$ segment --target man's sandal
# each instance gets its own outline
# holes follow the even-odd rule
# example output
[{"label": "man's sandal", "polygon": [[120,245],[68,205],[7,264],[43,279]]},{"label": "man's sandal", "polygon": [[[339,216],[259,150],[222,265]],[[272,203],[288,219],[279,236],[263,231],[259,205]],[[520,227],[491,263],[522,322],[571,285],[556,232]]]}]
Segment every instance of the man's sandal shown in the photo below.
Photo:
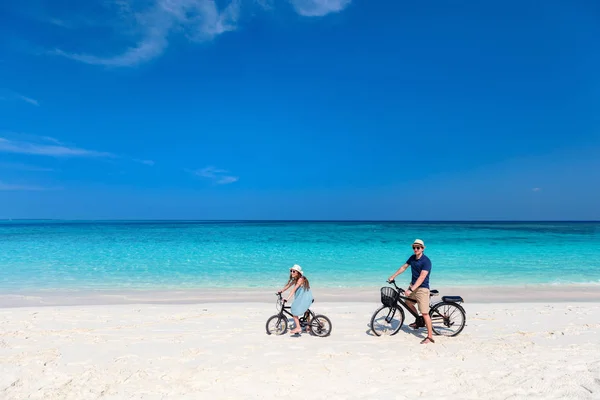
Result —
[{"label": "man's sandal", "polygon": [[424,344],[435,343],[435,342],[432,337],[427,337],[421,341],[420,344]]},{"label": "man's sandal", "polygon": [[418,319],[414,322],[410,324],[409,325],[410,328],[414,329],[418,329],[426,326],[421,316],[419,319]]}]

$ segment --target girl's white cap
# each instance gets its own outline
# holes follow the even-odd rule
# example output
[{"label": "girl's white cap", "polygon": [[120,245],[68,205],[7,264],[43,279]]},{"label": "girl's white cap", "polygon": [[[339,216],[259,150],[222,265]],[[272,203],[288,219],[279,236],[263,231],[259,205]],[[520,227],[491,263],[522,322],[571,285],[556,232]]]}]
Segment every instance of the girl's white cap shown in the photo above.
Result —
[{"label": "girl's white cap", "polygon": [[296,264],[294,266],[290,268],[290,271],[294,270],[298,272],[299,274],[303,275],[303,272],[301,266],[300,266]]}]

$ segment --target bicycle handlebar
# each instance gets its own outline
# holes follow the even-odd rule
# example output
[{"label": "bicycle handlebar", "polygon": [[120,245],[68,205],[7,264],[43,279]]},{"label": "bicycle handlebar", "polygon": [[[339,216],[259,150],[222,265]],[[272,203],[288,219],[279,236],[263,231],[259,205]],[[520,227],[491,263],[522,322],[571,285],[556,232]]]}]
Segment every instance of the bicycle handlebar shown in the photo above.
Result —
[{"label": "bicycle handlebar", "polygon": [[287,302],[287,299],[282,299],[282,297],[281,292],[277,292],[276,295],[278,298],[278,300],[283,302]]},{"label": "bicycle handlebar", "polygon": [[396,289],[400,292],[400,297],[401,299],[410,301],[415,303],[418,301],[402,295],[406,292],[405,291],[404,289],[397,286],[394,280],[389,281],[388,279],[387,283],[392,284],[393,284]]},{"label": "bicycle handlebar", "polygon": [[401,288],[396,285],[395,280],[391,280],[390,282],[388,279],[387,283],[392,284],[393,284],[396,289],[403,293],[405,292],[405,290]]}]

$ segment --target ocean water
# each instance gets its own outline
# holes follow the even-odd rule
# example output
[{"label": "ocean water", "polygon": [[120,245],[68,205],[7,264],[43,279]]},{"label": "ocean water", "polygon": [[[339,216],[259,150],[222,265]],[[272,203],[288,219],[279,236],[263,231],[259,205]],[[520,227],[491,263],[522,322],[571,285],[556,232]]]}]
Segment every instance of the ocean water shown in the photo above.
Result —
[{"label": "ocean water", "polygon": [[[412,254],[411,243],[416,238],[423,239],[427,247],[425,252],[432,260],[431,286],[554,284],[589,283],[600,284],[600,223],[566,222],[520,223],[313,222],[153,222],[148,221],[86,222],[0,221],[0,289],[5,292],[45,289],[146,289],[255,287],[279,288],[286,282],[289,266],[301,264],[313,287],[378,287]],[[410,281],[408,271],[397,280]]]}]

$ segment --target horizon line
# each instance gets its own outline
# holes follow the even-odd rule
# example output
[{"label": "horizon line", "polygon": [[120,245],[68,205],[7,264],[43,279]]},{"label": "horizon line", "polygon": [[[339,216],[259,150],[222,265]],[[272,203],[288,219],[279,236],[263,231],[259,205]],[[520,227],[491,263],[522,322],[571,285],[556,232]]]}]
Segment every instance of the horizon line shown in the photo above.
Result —
[{"label": "horizon line", "polygon": [[433,220],[425,220],[363,219],[264,219],[129,219],[125,218],[109,219],[70,219],[48,218],[0,218],[0,222],[23,221],[45,221],[68,222],[196,222],[200,223],[207,222],[226,222],[230,223],[251,222],[272,222],[289,223],[293,222],[297,223],[306,222],[335,222],[378,223],[538,223],[542,222],[553,223],[559,222],[564,223],[600,223],[600,220],[556,220],[552,219],[544,220],[521,220],[515,219],[497,220],[471,220],[467,219],[461,220]]}]

